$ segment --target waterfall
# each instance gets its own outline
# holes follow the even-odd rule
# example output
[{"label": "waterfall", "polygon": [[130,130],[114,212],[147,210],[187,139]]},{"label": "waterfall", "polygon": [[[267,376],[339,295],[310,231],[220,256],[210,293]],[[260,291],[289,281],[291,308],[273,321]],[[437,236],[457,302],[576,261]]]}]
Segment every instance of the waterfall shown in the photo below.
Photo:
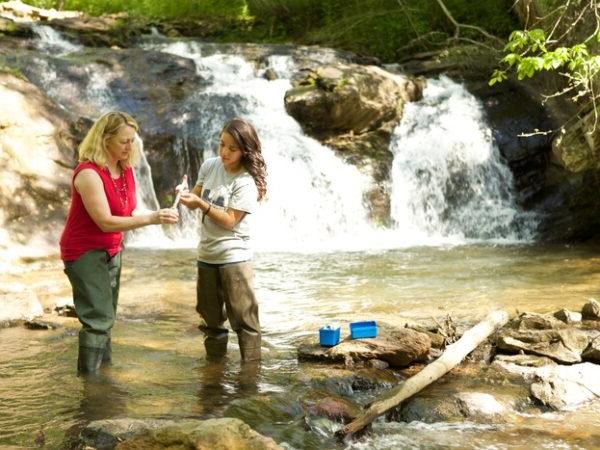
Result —
[{"label": "waterfall", "polygon": [[[268,200],[250,220],[254,220],[254,247],[260,250],[311,251],[322,250],[359,249],[372,244],[367,240],[377,231],[367,218],[367,210],[362,201],[369,180],[353,166],[346,164],[329,149],[310,137],[304,135],[298,123],[286,113],[283,102],[284,94],[291,86],[289,78],[267,81],[253,64],[238,56],[209,52],[209,56],[202,56],[202,45],[194,42],[179,42],[147,46],[158,50],[189,58],[195,61],[198,73],[211,83],[201,92],[197,92],[184,115],[197,114],[196,138],[201,140],[205,158],[216,155],[220,129],[226,121],[235,116],[242,116],[254,124],[263,143],[263,152],[268,168]],[[289,74],[294,64],[290,56],[279,56],[268,60],[281,77]]]},{"label": "waterfall", "polygon": [[[285,112],[283,99],[296,68],[292,56],[272,54],[260,68],[236,54],[224,54],[213,44],[155,38],[141,47],[177,55],[194,61],[197,72],[207,85],[190,94],[174,122],[178,129],[173,150],[179,157],[175,171],[181,175],[189,171],[188,140],[192,136],[196,146],[203,149],[203,159],[216,156],[220,129],[233,116],[245,117],[255,125],[263,145],[263,152],[268,168],[268,198],[257,212],[246,219],[254,222],[254,247],[260,251],[283,251],[304,252],[393,248],[418,245],[459,244],[473,242],[505,242],[526,241],[532,238],[535,218],[519,210],[514,200],[512,175],[501,159],[478,101],[461,86],[444,77],[429,81],[422,101],[406,105],[403,119],[394,131],[390,149],[394,155],[391,173],[391,215],[394,225],[385,229],[370,223],[363,195],[371,186],[371,180],[354,166],[346,163],[331,149],[304,134],[299,124]],[[57,75],[50,58],[40,62],[29,78],[42,85],[51,97],[68,109],[85,116],[94,117],[107,110],[119,108],[110,88],[116,75],[100,64],[91,62],[81,69],[85,80],[80,85]],[[195,246],[197,242],[197,215],[181,207],[182,225],[177,227],[148,226],[130,235],[129,244],[156,247]],[[137,170],[139,205],[154,209],[157,205],[148,164],[144,156]],[[263,76],[268,68],[280,77],[270,82]]]},{"label": "waterfall", "polygon": [[38,38],[36,41],[36,47],[40,50],[50,54],[63,55],[83,49],[81,45],[73,43],[65,39],[63,35],[49,26],[38,24],[33,24],[31,28]]},{"label": "waterfall", "polygon": [[493,140],[491,130],[486,123],[480,102],[462,86],[443,76],[429,81],[421,102],[407,104],[400,125],[395,129],[391,147],[393,153],[391,213],[397,232],[410,236],[413,241],[445,241],[462,243],[468,240],[519,241],[532,239],[535,217],[519,210],[514,199],[512,174],[501,160],[499,151]]}]

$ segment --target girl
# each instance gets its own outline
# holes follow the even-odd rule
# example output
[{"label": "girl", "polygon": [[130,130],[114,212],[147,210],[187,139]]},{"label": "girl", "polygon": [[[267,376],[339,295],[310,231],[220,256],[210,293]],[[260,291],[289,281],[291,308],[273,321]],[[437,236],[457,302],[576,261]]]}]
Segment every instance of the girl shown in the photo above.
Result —
[{"label": "girl", "polygon": [[228,331],[223,325],[227,318],[238,337],[242,361],[259,361],[261,352],[261,334],[258,313],[258,304],[253,290],[252,251],[249,243],[250,235],[250,224],[247,216],[256,210],[258,201],[262,200],[266,193],[266,167],[261,151],[261,143],[253,126],[245,120],[237,118],[227,123],[220,134],[219,157],[206,160],[200,168],[197,182],[192,191],[181,193],[181,203],[191,209],[199,209],[202,213],[200,228],[200,241],[198,247],[197,310],[206,323],[201,328],[205,333],[204,343],[208,359],[218,359],[224,356],[227,350]]}]

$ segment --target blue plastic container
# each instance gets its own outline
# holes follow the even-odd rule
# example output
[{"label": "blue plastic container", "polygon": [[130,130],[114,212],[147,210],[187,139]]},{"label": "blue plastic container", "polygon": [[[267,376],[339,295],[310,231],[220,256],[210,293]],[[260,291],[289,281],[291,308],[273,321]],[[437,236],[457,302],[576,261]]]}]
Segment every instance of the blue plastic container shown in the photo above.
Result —
[{"label": "blue plastic container", "polygon": [[334,346],[338,344],[340,339],[340,327],[335,327],[328,325],[323,327],[319,329],[320,346]]},{"label": "blue plastic container", "polygon": [[350,325],[351,338],[354,339],[369,338],[373,338],[377,336],[377,325],[375,321],[363,321],[359,322],[352,322]]}]

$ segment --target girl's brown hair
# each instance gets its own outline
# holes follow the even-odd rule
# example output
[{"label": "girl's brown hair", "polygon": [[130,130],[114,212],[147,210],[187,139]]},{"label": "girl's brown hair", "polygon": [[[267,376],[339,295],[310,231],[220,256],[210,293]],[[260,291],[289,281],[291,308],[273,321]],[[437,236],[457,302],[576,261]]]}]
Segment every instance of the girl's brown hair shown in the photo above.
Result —
[{"label": "girl's brown hair", "polygon": [[265,196],[267,191],[266,173],[266,165],[261,150],[261,144],[254,126],[248,122],[240,118],[234,118],[225,124],[221,132],[226,132],[233,138],[242,153],[242,165],[250,174],[254,180],[258,191],[258,201],[262,200]]}]

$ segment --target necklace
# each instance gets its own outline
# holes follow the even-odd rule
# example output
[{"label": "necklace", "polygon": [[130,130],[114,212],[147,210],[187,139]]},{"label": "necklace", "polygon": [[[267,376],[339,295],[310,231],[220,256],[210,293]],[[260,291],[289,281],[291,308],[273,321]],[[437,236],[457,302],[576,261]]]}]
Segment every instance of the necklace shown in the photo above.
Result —
[{"label": "necklace", "polygon": [[120,186],[118,185],[116,180],[112,177],[109,170],[107,169],[114,188],[117,195],[119,199],[122,210],[126,210],[128,205],[127,184],[124,171],[121,171],[121,175],[118,179],[120,182]]}]

